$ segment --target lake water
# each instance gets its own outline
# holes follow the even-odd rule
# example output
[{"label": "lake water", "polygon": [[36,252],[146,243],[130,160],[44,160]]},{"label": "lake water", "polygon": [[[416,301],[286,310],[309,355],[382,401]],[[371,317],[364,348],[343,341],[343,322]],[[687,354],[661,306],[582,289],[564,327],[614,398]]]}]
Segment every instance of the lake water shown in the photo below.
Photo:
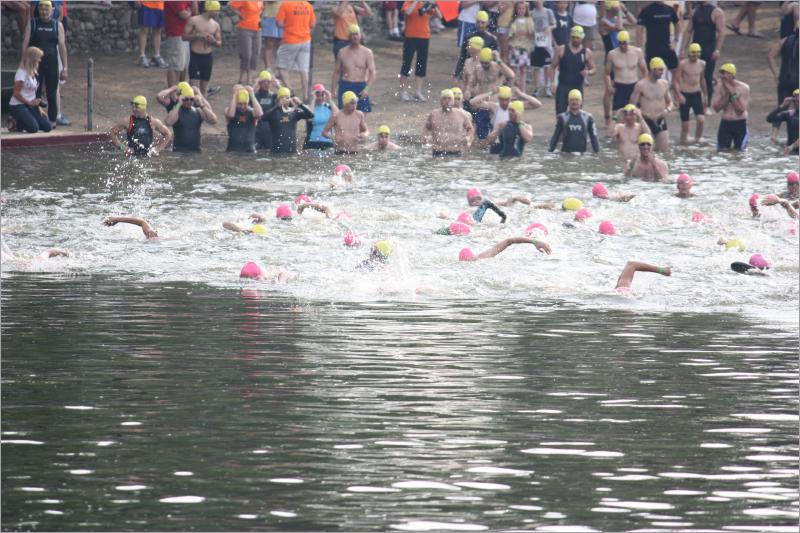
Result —
[{"label": "lake water", "polygon": [[[2,521],[4,530],[518,530],[795,531],[798,517],[798,247],[783,211],[766,207],[760,220],[750,219],[746,199],[753,192],[777,192],[792,161],[774,157],[758,141],[744,157],[688,148],[675,152],[670,171],[693,174],[696,199],[674,199],[674,186],[622,180],[611,157],[546,156],[538,145],[521,160],[498,162],[483,156],[445,161],[407,152],[350,159],[357,176],[353,187],[328,189],[331,170],[340,160],[307,156],[285,159],[228,156],[212,149],[195,158],[167,154],[157,160],[121,162],[117,155],[94,148],[3,152],[2,401]],[[467,208],[463,193],[472,185],[496,199],[527,191],[539,202],[581,197],[595,214],[589,223],[568,229],[569,213],[509,207],[505,226],[491,214],[466,238],[432,234]],[[223,231],[224,220],[245,224],[252,211],[268,213],[303,191],[351,216],[345,223],[306,213],[291,223],[269,221],[265,237]],[[479,264],[456,261],[462,246],[480,250],[507,236],[520,235],[533,220],[549,227],[550,257],[520,245]],[[398,248],[384,270],[363,273],[353,268],[369,251],[342,246],[342,234],[350,226],[367,242],[391,237]],[[673,266],[673,277],[638,274],[632,298],[612,293],[617,275],[628,258]],[[239,280],[237,271],[248,258],[298,275],[285,286]],[[770,276],[737,276],[727,265],[762,251],[774,264]],[[146,242],[137,227],[101,225],[104,216],[139,215],[153,223],[162,238]],[[595,180],[637,196],[629,205],[591,200],[589,191]],[[71,257],[37,261],[37,253],[54,246],[70,249]],[[739,237],[748,247],[744,253],[715,245],[719,237]],[[612,219],[621,234],[603,238],[595,230],[601,219]],[[692,211],[703,211],[708,223],[691,223]]]}]

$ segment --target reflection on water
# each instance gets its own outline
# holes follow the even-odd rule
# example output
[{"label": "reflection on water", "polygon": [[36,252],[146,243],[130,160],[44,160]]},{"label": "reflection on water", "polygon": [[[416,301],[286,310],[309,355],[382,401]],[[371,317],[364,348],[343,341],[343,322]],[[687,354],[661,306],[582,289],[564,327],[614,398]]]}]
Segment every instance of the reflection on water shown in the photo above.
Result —
[{"label": "reflection on water", "polygon": [[9,274],[3,279],[2,519],[5,530],[397,530],[401,531],[578,528],[586,530],[795,530],[797,521],[797,332],[749,321],[736,314],[650,313],[589,309],[530,297],[524,300],[340,303],[325,304],[254,289],[215,289],[196,283],[119,282],[118,277]]}]

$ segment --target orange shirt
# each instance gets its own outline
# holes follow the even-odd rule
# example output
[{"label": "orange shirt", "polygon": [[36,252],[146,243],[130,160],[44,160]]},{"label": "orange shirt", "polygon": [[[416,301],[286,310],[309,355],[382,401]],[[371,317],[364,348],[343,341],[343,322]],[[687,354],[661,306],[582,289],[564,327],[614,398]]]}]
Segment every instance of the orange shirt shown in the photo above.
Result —
[{"label": "orange shirt", "polygon": [[335,38],[342,40],[349,40],[349,26],[353,24],[358,24],[356,13],[352,7],[348,3],[342,16],[333,15],[335,23]]},{"label": "orange shirt", "polygon": [[[415,38],[430,39],[429,13],[420,16],[418,12],[423,3],[418,1],[417,5],[410,15],[405,15],[406,26],[405,27],[405,36],[411,38]],[[402,7],[403,11],[409,8],[413,2],[411,1],[405,1]]]},{"label": "orange shirt", "polygon": [[263,0],[258,0],[256,1],[231,1],[228,5],[239,13],[240,19],[238,26],[240,28],[252,31],[259,31],[260,29],[261,14],[263,7]]},{"label": "orange shirt", "polygon": [[311,41],[311,29],[316,21],[313,7],[309,2],[303,1],[282,1],[276,17],[276,21],[283,25],[284,33],[282,42],[288,44],[301,44]]},{"label": "orange shirt", "polygon": [[164,1],[142,1],[141,3],[143,7],[146,7],[150,9],[159,10],[164,10]]}]

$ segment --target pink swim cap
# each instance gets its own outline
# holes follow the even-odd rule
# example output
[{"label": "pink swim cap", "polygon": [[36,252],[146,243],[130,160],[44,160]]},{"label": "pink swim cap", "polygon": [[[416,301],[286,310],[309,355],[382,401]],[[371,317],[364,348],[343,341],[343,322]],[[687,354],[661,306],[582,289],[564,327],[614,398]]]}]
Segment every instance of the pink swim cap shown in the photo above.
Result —
[{"label": "pink swim cap", "polygon": [[467,190],[467,198],[468,200],[473,197],[478,196],[482,196],[480,189],[474,187]]},{"label": "pink swim cap", "polygon": [[291,207],[287,204],[282,204],[277,207],[276,212],[276,218],[285,219],[292,219],[292,212]]},{"label": "pink swim cap", "polygon": [[469,226],[463,223],[459,222],[453,222],[449,227],[450,235],[468,235],[471,231]]},{"label": "pink swim cap", "polygon": [[475,225],[475,222],[471,214],[467,212],[463,212],[457,216],[457,221],[472,226],[470,225]]},{"label": "pink swim cap", "polygon": [[705,218],[704,214],[702,212],[696,211],[692,213],[692,219],[691,217],[692,222],[701,223],[699,222],[704,222]]},{"label": "pink swim cap", "polygon": [[583,207],[577,211],[574,217],[574,220],[578,221],[582,221],[592,217],[592,215],[591,211],[587,208]]},{"label": "pink swim cap", "polygon": [[247,261],[242,268],[240,272],[240,278],[258,279],[263,277],[264,273],[263,268],[257,263],[253,261]]},{"label": "pink swim cap", "polygon": [[749,199],[749,205],[752,207],[756,207],[758,203],[758,199],[761,197],[757,194],[753,194]]},{"label": "pink swim cap", "polygon": [[459,254],[459,261],[472,261],[477,259],[476,253],[475,255],[470,248],[463,248]]},{"label": "pink swim cap", "polygon": [[749,260],[749,264],[757,268],[762,269],[766,269],[770,267],[770,264],[766,258],[761,254],[757,253],[752,255]]},{"label": "pink swim cap", "polygon": [[344,244],[349,247],[353,247],[360,246],[361,242],[357,234],[351,231],[349,231],[344,234]]},{"label": "pink swim cap", "polygon": [[687,182],[691,184],[692,182],[692,178],[688,175],[684,173],[680,173],[677,179],[677,182]]},{"label": "pink swim cap", "polygon": [[602,221],[599,226],[599,232],[604,235],[616,235],[616,229],[612,221]]},{"label": "pink swim cap", "polygon": [[791,183],[793,184],[800,183],[800,175],[795,171],[789,171],[787,175],[787,183]]},{"label": "pink swim cap", "polygon": [[315,84],[312,88],[313,91],[324,91],[326,90],[324,85],[322,84]]},{"label": "pink swim cap", "polygon": [[340,176],[345,174],[352,173],[352,170],[348,165],[342,164],[335,166],[335,172],[334,170],[335,175]]},{"label": "pink swim cap", "polygon": [[529,225],[526,229],[526,234],[529,235],[533,233],[534,231],[538,230],[542,232],[548,236],[549,232],[546,226],[538,222],[534,222]]},{"label": "pink swim cap", "polygon": [[797,222],[794,220],[789,220],[788,223],[788,233],[791,235],[795,235],[797,234],[798,226]]},{"label": "pink swim cap", "polygon": [[312,200],[310,197],[304,194],[301,194],[296,197],[294,201],[295,205],[299,205],[311,202]]},{"label": "pink swim cap", "polygon": [[592,188],[592,196],[600,198],[608,198],[609,192],[605,185],[601,183],[596,183]]}]

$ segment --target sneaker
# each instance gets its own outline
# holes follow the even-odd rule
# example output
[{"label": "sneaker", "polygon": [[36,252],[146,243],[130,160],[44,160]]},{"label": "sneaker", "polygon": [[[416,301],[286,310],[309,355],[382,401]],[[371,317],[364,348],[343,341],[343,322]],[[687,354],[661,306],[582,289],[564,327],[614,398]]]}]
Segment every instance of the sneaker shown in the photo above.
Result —
[{"label": "sneaker", "polygon": [[537,97],[539,97],[540,93],[538,88],[534,89],[532,96]]},{"label": "sneaker", "polygon": [[403,90],[405,91],[401,91],[399,95],[399,99],[404,102],[408,102],[412,101],[412,98],[407,91]]},{"label": "sneaker", "polygon": [[13,132],[16,131],[16,121],[13,117],[9,116],[7,120],[7,127],[9,132]]},{"label": "sneaker", "polygon": [[419,102],[427,102],[428,98],[422,94],[417,92],[414,98],[414,99]]},{"label": "sneaker", "polygon": [[137,66],[140,66],[144,68],[149,68],[150,64],[150,63],[146,56],[145,55],[141,55],[137,63]]},{"label": "sneaker", "polygon": [[550,87],[546,87],[545,90],[545,96],[548,97],[553,97],[553,95],[551,91]]},{"label": "sneaker", "polygon": [[164,59],[160,56],[154,56],[151,60],[151,66],[152,66],[164,69],[168,68],[168,65]]},{"label": "sneaker", "polygon": [[69,126],[73,123],[62,114],[58,114],[57,117],[56,122],[58,125],[65,126]]},{"label": "sneaker", "polygon": [[209,98],[221,92],[222,88],[221,86],[211,86],[207,88],[207,98]]}]

